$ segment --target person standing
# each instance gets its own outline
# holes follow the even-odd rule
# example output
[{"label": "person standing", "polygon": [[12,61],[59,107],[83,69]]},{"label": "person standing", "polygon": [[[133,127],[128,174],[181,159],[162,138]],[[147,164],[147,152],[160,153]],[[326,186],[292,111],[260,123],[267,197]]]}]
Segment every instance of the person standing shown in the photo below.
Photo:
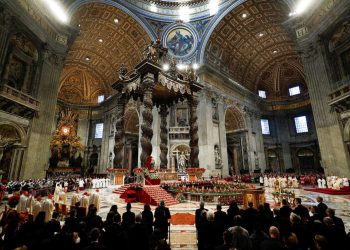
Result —
[{"label": "person standing", "polygon": [[208,209],[205,209],[204,206],[204,202],[200,202],[200,206],[197,210],[196,208],[195,215],[195,225],[197,230],[198,230],[198,226],[199,226],[203,210],[204,211],[208,211]]},{"label": "person standing", "polygon": [[126,208],[126,212],[123,213],[122,218],[122,227],[123,225],[126,229],[135,223],[135,213],[131,212],[131,204],[132,203],[128,202]]},{"label": "person standing", "polygon": [[156,208],[154,216],[155,217],[154,228],[155,229],[159,229],[161,233],[161,237],[165,239],[167,239],[168,235],[168,228],[169,220],[171,217],[170,213],[169,208],[165,207],[165,202],[162,200],[157,208]]},{"label": "person standing", "polygon": [[319,196],[316,198],[317,204],[318,202],[317,209],[318,207],[318,212],[322,217],[323,218],[327,216],[326,211],[328,208],[328,206],[327,205],[323,203],[323,198]]},{"label": "person standing", "polygon": [[145,204],[144,206],[144,210],[142,212],[142,222],[141,222],[147,229],[148,235],[151,236],[153,232],[153,223],[154,217],[149,204]]}]

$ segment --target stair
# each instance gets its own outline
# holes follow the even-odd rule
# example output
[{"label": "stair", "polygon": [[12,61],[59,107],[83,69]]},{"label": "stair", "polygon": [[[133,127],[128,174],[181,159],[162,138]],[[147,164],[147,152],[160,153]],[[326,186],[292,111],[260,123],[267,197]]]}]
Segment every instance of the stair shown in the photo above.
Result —
[{"label": "stair", "polygon": [[118,194],[122,195],[120,194],[122,194],[129,188],[130,184],[126,184],[114,190],[113,193]]},{"label": "stair", "polygon": [[143,189],[144,193],[141,202],[146,203],[157,206],[160,202],[162,200],[164,201],[166,206],[169,206],[174,205],[178,203],[173,197],[173,196],[168,193],[158,185],[154,185],[150,186],[144,186]]}]

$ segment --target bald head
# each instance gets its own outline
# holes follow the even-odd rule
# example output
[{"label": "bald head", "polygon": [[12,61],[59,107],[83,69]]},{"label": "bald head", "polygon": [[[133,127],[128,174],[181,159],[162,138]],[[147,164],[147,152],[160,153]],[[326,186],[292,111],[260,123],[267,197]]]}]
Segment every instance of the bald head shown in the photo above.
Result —
[{"label": "bald head", "polygon": [[271,238],[275,239],[279,238],[279,235],[280,233],[277,227],[273,226],[272,225],[269,229],[269,234]]}]

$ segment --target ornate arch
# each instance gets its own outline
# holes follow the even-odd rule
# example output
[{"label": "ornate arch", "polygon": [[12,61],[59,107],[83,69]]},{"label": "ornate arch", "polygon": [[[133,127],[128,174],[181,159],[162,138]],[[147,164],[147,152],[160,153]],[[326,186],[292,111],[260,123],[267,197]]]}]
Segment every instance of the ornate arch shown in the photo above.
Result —
[{"label": "ornate arch", "polygon": [[[238,4],[225,11],[223,16],[217,17],[215,25],[210,25],[210,32],[208,30],[200,52],[200,61],[211,67],[220,69],[221,74],[230,76],[234,80],[251,91],[255,91],[257,83],[261,85],[266,83],[260,82],[260,77],[264,72],[278,61],[288,58],[299,59],[299,55],[296,52],[294,39],[284,27],[282,23],[288,19],[288,14],[290,11],[290,1],[260,0],[249,0],[245,1],[237,1]],[[279,89],[279,83],[272,89]],[[299,67],[295,67],[295,71],[298,71]],[[268,84],[274,84],[273,82]]]},{"label": "ornate arch", "polygon": [[125,109],[124,120],[124,130],[127,132],[134,134],[138,134],[139,132],[139,115],[136,107],[130,106],[132,107],[127,107],[126,111]]},{"label": "ornate arch", "polygon": [[[65,64],[60,77],[60,88],[59,97],[62,99],[71,103],[97,104],[97,95],[112,95],[114,92],[111,86],[119,77],[118,69],[122,63],[130,70],[138,63],[145,48],[155,37],[139,18],[130,11],[113,1],[90,1],[77,1],[71,5],[70,12],[72,15],[71,25],[77,27],[80,31],[79,35],[74,42],[69,50]],[[71,84],[71,78],[75,79],[76,84]]]},{"label": "ornate arch", "polygon": [[233,131],[244,129],[246,128],[246,124],[243,116],[239,108],[235,106],[232,106],[225,110],[225,123],[226,133],[235,132]]},{"label": "ornate arch", "polygon": [[6,121],[2,121],[4,122],[0,122],[0,146],[4,146],[1,144],[5,143],[9,143],[14,144],[12,143],[21,144],[27,143],[26,142],[27,135],[25,130],[20,126],[12,122]]}]

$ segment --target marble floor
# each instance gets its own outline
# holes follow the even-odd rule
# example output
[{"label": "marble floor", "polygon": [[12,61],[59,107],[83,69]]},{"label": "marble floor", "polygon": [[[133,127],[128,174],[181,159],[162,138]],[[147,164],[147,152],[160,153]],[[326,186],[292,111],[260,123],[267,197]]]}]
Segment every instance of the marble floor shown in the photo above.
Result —
[{"label": "marble floor", "polygon": [[[342,218],[348,232],[350,229],[350,195],[330,195],[317,193],[303,190],[304,189],[294,189],[296,196],[301,198],[303,204],[307,206],[316,205],[316,197],[320,196],[323,197],[325,203],[331,208],[335,209],[336,215]],[[170,235],[172,249],[183,249],[181,250],[197,249],[196,244],[196,231],[194,225],[171,225],[171,237]],[[103,218],[105,218],[112,204],[118,204],[118,211],[122,214],[126,209],[126,204],[123,199],[120,199],[118,194],[111,192],[120,186],[111,186],[107,188],[100,190],[101,204],[101,208],[98,214]],[[172,215],[179,213],[189,213],[194,215],[195,211],[198,207],[198,202],[186,202],[170,206],[169,208]],[[274,207],[274,202],[272,198],[272,188],[266,188],[266,200]],[[143,203],[132,203],[132,211],[136,213],[143,211]],[[205,207],[214,212],[217,204],[206,204]],[[228,206],[223,206],[223,211],[227,210]],[[155,206],[151,206],[153,212],[155,210]]]}]

